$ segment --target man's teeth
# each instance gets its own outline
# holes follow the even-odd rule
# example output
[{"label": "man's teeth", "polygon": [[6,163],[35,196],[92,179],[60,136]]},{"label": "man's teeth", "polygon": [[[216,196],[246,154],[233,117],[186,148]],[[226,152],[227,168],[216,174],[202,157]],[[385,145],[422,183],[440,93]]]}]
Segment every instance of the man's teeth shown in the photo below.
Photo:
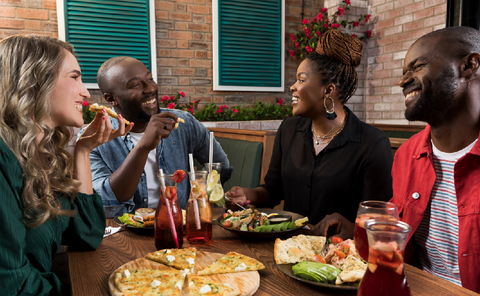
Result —
[{"label": "man's teeth", "polygon": [[82,105],[78,103],[75,103],[75,107],[76,107],[78,111],[82,111]]},{"label": "man's teeth", "polygon": [[405,99],[407,100],[408,99],[411,97],[416,95],[419,94],[419,91],[414,91],[406,95]]},{"label": "man's teeth", "polygon": [[152,99],[143,103],[142,104],[142,105],[146,105],[155,103],[156,100],[154,99]]},{"label": "man's teeth", "polygon": [[298,98],[296,97],[292,97],[292,102],[294,102],[298,101]]}]

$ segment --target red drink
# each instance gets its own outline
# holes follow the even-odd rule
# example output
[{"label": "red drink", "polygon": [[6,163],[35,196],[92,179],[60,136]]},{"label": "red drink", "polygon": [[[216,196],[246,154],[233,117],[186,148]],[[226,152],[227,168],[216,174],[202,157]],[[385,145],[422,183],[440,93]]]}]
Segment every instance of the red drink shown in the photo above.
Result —
[{"label": "red drink", "polygon": [[369,254],[368,267],[360,286],[357,295],[374,296],[382,296],[386,295],[393,296],[410,296],[410,290],[405,276],[403,260],[403,251],[398,250],[398,245],[394,242],[384,243],[377,241],[373,246],[369,248]]},{"label": "red drink", "polygon": [[355,223],[355,231],[354,235],[355,245],[358,252],[362,259],[366,260],[368,259],[369,249],[367,234],[365,228],[365,222],[371,219],[382,219],[395,221],[398,220],[394,217],[389,215],[370,213],[362,214],[357,216]]},{"label": "red drink", "polygon": [[[171,228],[169,215],[162,192],[155,215],[155,245],[157,249],[162,249],[177,248],[177,246]],[[175,186],[166,186],[165,193],[171,209],[175,226],[178,242],[178,247],[181,248],[183,244],[183,217],[180,206],[178,205],[177,198],[177,194]]]},{"label": "red drink", "polygon": [[190,171],[189,175],[191,187],[190,197],[187,203],[186,212],[186,237],[189,242],[209,242],[212,238],[212,215],[210,201],[209,203],[206,187],[206,172],[199,172],[191,173]]}]

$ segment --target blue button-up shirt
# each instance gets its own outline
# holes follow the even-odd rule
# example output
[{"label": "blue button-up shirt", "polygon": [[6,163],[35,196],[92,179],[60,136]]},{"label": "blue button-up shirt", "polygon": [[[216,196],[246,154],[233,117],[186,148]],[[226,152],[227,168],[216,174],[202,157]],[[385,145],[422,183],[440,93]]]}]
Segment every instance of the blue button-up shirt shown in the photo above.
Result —
[{"label": "blue button-up shirt", "polygon": [[[110,177],[122,164],[134,147],[130,137],[130,132],[125,135],[112,140],[92,150],[90,156],[92,172],[93,188],[102,198],[106,215],[108,217],[118,216],[142,207],[148,207],[148,193],[146,176],[144,171],[134,195],[130,200],[121,203],[116,199],[109,182]],[[165,174],[171,174],[180,169],[189,171],[189,163],[188,154],[191,153],[201,164],[209,162],[209,141],[210,133],[204,126],[189,113],[174,109],[166,109],[160,108],[161,112],[168,111],[185,120],[185,123],[180,123],[178,129],[173,129],[168,137],[160,141],[157,150],[158,164]],[[232,171],[227,156],[217,141],[214,140],[213,161],[222,163],[222,168],[229,168],[226,170],[222,169],[222,181],[228,180]],[[187,177],[184,181],[177,185],[177,195],[181,207],[185,208],[189,197],[190,185]],[[111,118],[113,128],[118,129],[119,125],[116,119]]]}]

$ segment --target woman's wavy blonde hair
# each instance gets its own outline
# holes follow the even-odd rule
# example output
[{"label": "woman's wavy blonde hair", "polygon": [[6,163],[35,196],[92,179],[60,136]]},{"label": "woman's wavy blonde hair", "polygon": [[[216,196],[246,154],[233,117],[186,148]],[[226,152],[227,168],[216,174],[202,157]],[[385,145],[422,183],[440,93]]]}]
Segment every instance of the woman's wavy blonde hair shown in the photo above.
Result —
[{"label": "woman's wavy blonde hair", "polygon": [[[58,215],[73,215],[74,211],[62,209],[59,201],[54,195],[60,195],[69,197],[71,203],[77,192],[80,182],[70,178],[70,170],[73,164],[73,157],[64,149],[72,135],[71,129],[66,127],[49,128],[43,121],[50,116],[50,95],[57,81],[60,68],[67,51],[73,54],[72,46],[62,41],[48,37],[31,35],[27,36],[16,35],[8,37],[0,41],[0,137],[13,152],[23,168],[24,176],[22,191],[23,221],[27,227],[36,227]],[[37,137],[43,133],[43,138],[37,143]]]}]

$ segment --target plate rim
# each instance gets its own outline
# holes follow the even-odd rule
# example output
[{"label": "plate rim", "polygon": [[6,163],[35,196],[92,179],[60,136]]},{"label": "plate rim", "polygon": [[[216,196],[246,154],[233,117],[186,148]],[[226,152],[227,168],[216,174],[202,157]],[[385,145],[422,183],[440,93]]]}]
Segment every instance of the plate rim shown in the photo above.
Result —
[{"label": "plate rim", "polygon": [[[220,221],[223,220],[223,215],[216,218],[217,224],[219,226],[223,229],[231,232],[243,237],[267,239],[278,238],[274,235],[280,235],[282,236],[287,235],[293,232],[303,228],[304,226],[293,228],[295,229],[290,229],[282,231],[258,232],[246,231],[242,231],[228,228],[221,225]],[[284,214],[291,215],[293,220],[304,218],[305,217],[300,214],[288,211],[272,209],[270,208],[251,208],[257,210],[260,212],[264,212],[268,214],[273,213]],[[265,236],[265,234],[271,234],[272,236],[271,238],[270,235]],[[295,218],[296,215],[299,218]]]},{"label": "plate rim", "polygon": [[[284,274],[296,280],[309,284],[321,287],[330,288],[328,289],[347,290],[352,290],[350,291],[358,290],[359,286],[360,286],[360,282],[356,282],[355,284],[351,284],[345,285],[344,284],[340,285],[326,283],[322,283],[308,280],[297,276],[293,274],[291,267],[297,263],[277,264],[276,262],[275,265],[277,268],[279,270]],[[279,266],[281,265],[287,267],[288,267],[289,272],[287,272],[280,267]]]}]

